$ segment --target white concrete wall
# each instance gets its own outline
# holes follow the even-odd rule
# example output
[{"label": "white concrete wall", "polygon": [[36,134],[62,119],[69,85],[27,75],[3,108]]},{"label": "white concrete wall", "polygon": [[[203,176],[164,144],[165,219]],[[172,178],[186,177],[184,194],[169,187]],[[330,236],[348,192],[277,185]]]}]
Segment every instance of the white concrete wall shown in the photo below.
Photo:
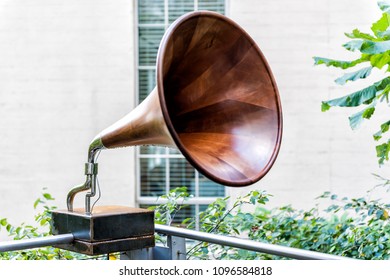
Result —
[{"label": "white concrete wall", "polygon": [[[71,186],[84,182],[83,168],[90,140],[101,130],[128,112],[134,105],[134,0],[1,0],[0,8],[0,217],[7,217],[14,223],[33,220],[32,205],[44,186],[55,196],[59,207],[64,209],[66,195]],[[331,109],[327,114],[320,111],[320,101],[350,93],[352,89],[368,85],[365,81],[346,87],[338,87],[332,82],[339,72],[313,66],[312,55],[327,56],[345,59],[349,54],[339,46],[347,40],[342,34],[357,27],[367,31],[370,23],[379,16],[375,1],[361,0],[280,0],[276,1],[230,0],[228,14],[248,31],[257,42],[270,63],[279,87],[284,113],[284,136],[280,155],[270,173],[254,187],[264,189],[273,194],[272,205],[291,204],[298,207],[314,207],[313,198],[327,190],[350,196],[362,195],[376,183],[370,173],[388,174],[389,168],[378,168],[371,134],[378,129],[371,124],[353,132],[349,129],[346,110]],[[102,204],[135,204],[134,149],[102,152],[100,159],[100,180],[103,191]],[[247,192],[250,188],[229,190],[235,195]],[[75,204],[83,206],[83,196],[79,196]]]},{"label": "white concrete wall", "polygon": [[[33,204],[44,186],[55,198],[59,208],[65,208],[66,195],[70,188],[85,181],[84,170],[89,143],[97,133],[127,113],[134,105],[134,46],[133,5],[132,1],[122,0],[111,1],[107,0],[17,0],[7,1],[1,0],[0,5],[0,185],[0,217],[8,217],[11,222],[16,223],[33,220]],[[134,184],[134,159],[132,150],[118,151],[100,154],[100,183],[103,193],[102,204],[134,204],[134,192],[131,191]],[[84,195],[79,195],[75,202],[76,206],[84,206]]]},{"label": "white concrete wall", "polygon": [[[377,114],[357,131],[351,131],[348,122],[348,116],[357,110],[334,108],[325,113],[321,113],[321,101],[342,96],[369,85],[377,79],[364,80],[343,86],[336,85],[333,80],[342,74],[342,70],[328,69],[323,66],[313,66],[313,56],[323,56],[345,60],[357,58],[357,55],[344,50],[341,45],[350,40],[344,36],[344,32],[351,32],[355,27],[369,33],[371,23],[380,18],[380,12],[375,1],[359,0],[293,0],[262,1],[248,0],[230,0],[230,16],[247,30],[258,43],[271,66],[279,88],[284,113],[284,134],[280,154],[274,166],[265,178],[254,187],[264,189],[274,195],[270,205],[292,204],[299,208],[310,208],[315,206],[314,198],[326,191],[330,191],[350,197],[362,196],[378,182],[370,173],[376,173],[385,176],[390,173],[388,167],[378,168],[374,142],[372,136],[379,128],[379,124],[386,120],[385,114]],[[232,190],[236,195],[241,194],[248,190]]]}]

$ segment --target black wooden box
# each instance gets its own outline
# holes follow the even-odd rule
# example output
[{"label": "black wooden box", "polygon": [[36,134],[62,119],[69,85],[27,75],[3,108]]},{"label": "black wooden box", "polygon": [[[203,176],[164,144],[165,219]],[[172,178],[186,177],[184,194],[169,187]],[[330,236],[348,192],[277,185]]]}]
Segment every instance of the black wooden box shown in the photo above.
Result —
[{"label": "black wooden box", "polygon": [[72,244],[68,244],[56,245],[56,247],[89,255],[95,255],[126,251],[151,247],[155,245],[154,234],[154,212],[149,210],[122,206],[102,206],[98,207],[94,207],[92,214],[90,215],[85,214],[84,209],[76,209],[72,212],[65,210],[52,211],[52,221],[51,230],[53,235],[72,233],[75,239]]}]

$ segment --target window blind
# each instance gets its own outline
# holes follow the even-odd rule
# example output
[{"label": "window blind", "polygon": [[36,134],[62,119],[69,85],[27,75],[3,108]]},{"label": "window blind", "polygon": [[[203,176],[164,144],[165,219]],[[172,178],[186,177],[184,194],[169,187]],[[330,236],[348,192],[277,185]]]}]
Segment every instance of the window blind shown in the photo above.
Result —
[{"label": "window blind", "polygon": [[[197,213],[209,203],[217,197],[225,196],[225,187],[209,180],[194,169],[177,150],[162,147],[148,146],[143,147],[139,147],[137,151],[138,165],[138,202],[142,205],[149,205],[150,202],[158,203],[157,200],[150,199],[164,194],[177,187],[185,186],[192,195],[196,198],[195,202],[187,201],[190,205],[186,210],[181,211],[175,219],[176,222],[181,219]],[[138,0],[138,55],[137,59],[138,63],[138,101],[142,102],[153,89],[156,85],[155,67],[158,48],[165,31],[171,23],[184,14],[196,10],[209,10],[224,14],[225,12],[225,0]]]}]

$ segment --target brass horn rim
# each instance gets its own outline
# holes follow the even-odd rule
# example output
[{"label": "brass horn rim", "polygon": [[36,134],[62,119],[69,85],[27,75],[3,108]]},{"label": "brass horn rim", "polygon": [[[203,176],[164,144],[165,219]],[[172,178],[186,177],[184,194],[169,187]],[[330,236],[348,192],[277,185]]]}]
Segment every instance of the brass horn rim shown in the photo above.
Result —
[{"label": "brass horn rim", "polygon": [[[273,75],[270,67],[264,55],[256,43],[245,30],[232,20],[218,13],[209,11],[197,11],[195,12],[187,13],[176,20],[166,31],[160,43],[157,55],[156,78],[159,98],[163,116],[165,120],[168,129],[178,149],[182,152],[185,157],[195,169],[199,170],[203,175],[216,182],[227,186],[242,187],[250,185],[258,181],[267,174],[275,162],[275,161],[280,150],[282,135],[283,122],[282,115],[281,103],[278,90],[275,79]],[[273,151],[267,163],[259,173],[255,176],[241,180],[229,180],[218,177],[205,168],[194,159],[180,139],[179,135],[176,131],[170,116],[165,97],[164,90],[163,64],[168,40],[175,30],[183,23],[195,17],[199,17],[202,16],[214,17],[217,19],[223,20],[241,32],[247,40],[252,43],[265,66],[267,73],[272,84],[275,97],[278,121],[278,128],[277,135]]]}]

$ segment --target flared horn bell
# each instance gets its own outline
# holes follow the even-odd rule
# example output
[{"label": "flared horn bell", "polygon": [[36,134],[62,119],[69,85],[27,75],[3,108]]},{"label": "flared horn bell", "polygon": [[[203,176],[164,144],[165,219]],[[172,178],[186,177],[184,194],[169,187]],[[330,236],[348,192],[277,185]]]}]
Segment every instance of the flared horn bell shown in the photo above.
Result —
[{"label": "flared horn bell", "polygon": [[175,21],[166,32],[160,44],[157,60],[157,87],[139,106],[122,119],[101,133],[94,142],[98,142],[105,148],[113,148],[140,145],[157,145],[177,147],[191,164],[199,171],[211,180],[227,186],[244,186],[256,182],[268,172],[275,160],[279,150],[282,134],[282,112],[277,87],[270,69],[261,51],[247,33],[231,20],[217,13],[202,11],[186,14]]}]

